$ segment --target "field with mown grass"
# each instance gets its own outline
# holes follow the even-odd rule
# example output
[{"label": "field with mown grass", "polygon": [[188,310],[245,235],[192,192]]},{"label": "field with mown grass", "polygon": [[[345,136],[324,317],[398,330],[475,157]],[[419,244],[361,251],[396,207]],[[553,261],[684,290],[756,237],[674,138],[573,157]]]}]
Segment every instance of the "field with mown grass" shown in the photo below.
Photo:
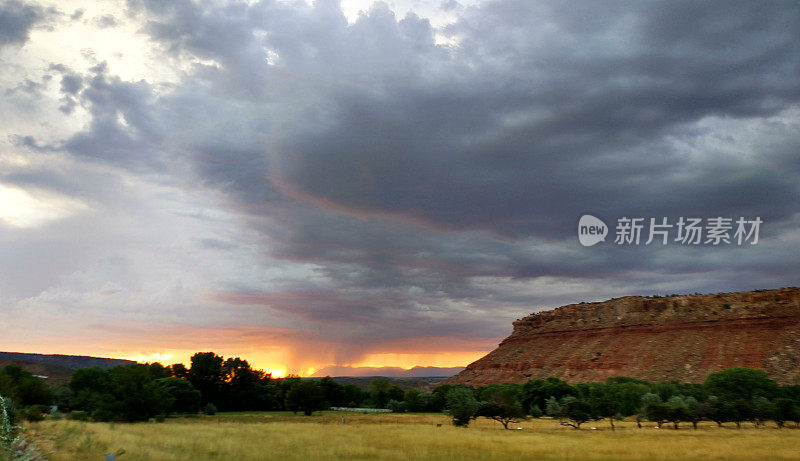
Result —
[{"label": "field with mown grass", "polygon": [[718,428],[715,423],[703,422],[696,431],[687,423],[677,431],[667,427],[656,429],[648,422],[640,430],[633,421],[617,422],[617,430],[612,431],[607,420],[587,423],[579,430],[559,425],[558,421],[542,418],[509,425],[514,430],[504,430],[499,423],[482,418],[472,422],[468,428],[451,427],[447,416],[439,414],[364,414],[341,412],[325,412],[309,417],[280,412],[261,413],[232,413],[207,416],[170,418],[160,423],[96,423],[61,420],[50,420],[26,424],[26,437],[36,443],[50,460],[103,460],[105,454],[124,450],[118,461],[151,460],[323,460],[334,459],[441,460],[460,459],[500,460],[519,459],[589,460],[673,460],[677,459],[728,460],[800,459],[800,430],[793,428],[777,429],[772,422],[758,429],[747,423],[739,430],[731,423]]}]

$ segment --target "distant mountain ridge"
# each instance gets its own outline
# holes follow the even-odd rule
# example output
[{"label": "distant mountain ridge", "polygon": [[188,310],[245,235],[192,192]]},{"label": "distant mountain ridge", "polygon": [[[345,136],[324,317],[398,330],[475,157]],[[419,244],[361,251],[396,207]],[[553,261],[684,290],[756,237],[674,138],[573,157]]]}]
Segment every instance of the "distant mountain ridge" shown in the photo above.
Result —
[{"label": "distant mountain ridge", "polygon": [[22,353],[16,352],[0,352],[0,362],[20,362],[61,367],[71,370],[75,370],[83,368],[98,367],[105,369],[112,368],[118,366],[131,365],[137,363],[131,360],[104,358],[88,356],[82,356],[55,354]]},{"label": "distant mountain ridge", "polygon": [[328,366],[314,372],[310,377],[323,377],[327,376],[336,377],[385,377],[408,378],[439,377],[450,377],[455,375],[464,370],[464,367],[425,367],[419,366],[409,369],[405,369],[398,367],[362,367],[340,366]]}]

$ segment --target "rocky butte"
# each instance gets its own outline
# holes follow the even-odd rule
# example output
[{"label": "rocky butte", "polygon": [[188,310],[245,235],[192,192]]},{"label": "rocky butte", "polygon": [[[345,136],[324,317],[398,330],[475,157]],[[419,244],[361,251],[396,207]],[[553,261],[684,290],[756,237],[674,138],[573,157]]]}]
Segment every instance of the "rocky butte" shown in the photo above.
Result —
[{"label": "rocky butte", "polygon": [[630,296],[599,302],[573,304],[530,315],[514,322],[512,334],[502,341],[496,349],[444,383],[449,384],[483,385],[493,383],[521,383],[531,379],[556,376],[570,383],[600,381],[613,376],[628,376],[654,381],[702,382],[709,373],[730,367],[739,366],[763,369],[774,380],[783,384],[792,384],[800,372],[800,287],[745,292],[659,297]]}]

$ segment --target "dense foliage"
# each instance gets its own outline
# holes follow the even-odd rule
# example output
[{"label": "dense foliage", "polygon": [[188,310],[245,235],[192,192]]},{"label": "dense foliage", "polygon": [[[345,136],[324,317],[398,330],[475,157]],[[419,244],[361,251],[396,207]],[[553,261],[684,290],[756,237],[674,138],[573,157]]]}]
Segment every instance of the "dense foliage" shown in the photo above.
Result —
[{"label": "dense foliage", "polygon": [[519,421],[529,416],[536,417],[546,415],[558,419],[562,424],[577,429],[585,422],[607,419],[613,430],[615,420],[635,415],[637,421],[649,420],[660,426],[669,422],[677,429],[680,423],[689,423],[696,429],[698,421],[707,420],[719,423],[732,422],[740,426],[743,421],[762,426],[767,421],[775,421],[778,427],[783,427],[788,420],[800,425],[800,386],[779,386],[767,377],[763,371],[737,367],[710,374],[704,384],[694,384],[673,382],[651,383],[640,379],[621,377],[610,378],[603,382],[582,383],[571,385],[555,377],[531,380],[521,385],[491,385],[478,388],[441,386],[433,392],[444,392],[448,398],[447,405],[451,405],[449,397],[458,392],[457,402],[467,402],[464,389],[468,389],[479,403],[470,417],[465,413],[467,406],[463,404],[457,406],[458,412],[452,412],[454,424],[464,426],[473,418],[482,416],[497,420],[507,429],[510,422]]},{"label": "dense foliage", "polygon": [[683,422],[697,428],[698,421],[731,422],[739,426],[745,421],[760,425],[772,420],[781,428],[789,421],[800,425],[800,386],[779,386],[760,370],[733,368],[710,374],[703,385],[672,382],[652,383],[636,378],[616,377],[604,381],[571,385],[555,377],[531,380],[523,384],[494,384],[476,388],[464,386],[441,385],[429,392],[413,389],[403,389],[386,379],[375,379],[365,390],[351,384],[343,385],[330,378],[304,379],[297,377],[273,378],[270,374],[252,368],[248,362],[239,358],[224,358],[211,352],[194,354],[189,368],[182,365],[139,364],[108,369],[88,368],[77,370],[66,387],[54,391],[41,379],[15,366],[8,366],[0,370],[0,395],[7,396],[11,413],[32,420],[40,419],[53,403],[72,418],[102,421],[144,421],[179,413],[230,411],[286,410],[308,414],[333,407],[383,408],[396,412],[447,412],[455,425],[466,426],[477,416],[497,420],[505,427],[530,417],[549,416],[577,429],[586,422],[606,419],[612,428],[616,419],[634,416],[639,423],[647,419],[660,426],[669,423],[676,429]]}]

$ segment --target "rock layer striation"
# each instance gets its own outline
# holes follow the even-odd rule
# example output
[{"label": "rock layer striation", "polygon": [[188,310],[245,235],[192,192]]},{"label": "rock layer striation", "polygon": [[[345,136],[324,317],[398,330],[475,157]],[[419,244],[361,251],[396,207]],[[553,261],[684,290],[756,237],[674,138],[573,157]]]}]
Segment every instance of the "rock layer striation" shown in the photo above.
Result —
[{"label": "rock layer striation", "polygon": [[570,383],[600,381],[613,376],[629,376],[654,381],[702,382],[709,373],[734,366],[762,369],[773,379],[782,384],[792,384],[800,372],[800,288],[784,288],[775,290],[759,290],[747,292],[659,297],[628,296],[600,302],[573,304],[530,315],[513,323],[513,332],[491,353],[467,366],[465,370],[445,382],[451,384],[485,385],[491,383],[520,383],[531,379],[556,376]]}]

